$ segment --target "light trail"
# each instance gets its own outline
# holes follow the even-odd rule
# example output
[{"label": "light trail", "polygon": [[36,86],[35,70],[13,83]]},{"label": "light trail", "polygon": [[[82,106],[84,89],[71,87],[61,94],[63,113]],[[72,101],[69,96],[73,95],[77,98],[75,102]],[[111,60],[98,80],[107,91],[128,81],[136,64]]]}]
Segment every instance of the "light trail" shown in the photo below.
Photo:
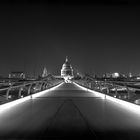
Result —
[{"label": "light trail", "polygon": [[60,83],[60,84],[56,86],[49,89],[47,89],[43,91],[30,95],[23,98],[18,99],[4,104],[0,105],[0,113],[2,113],[3,111],[7,111],[6,110],[16,106],[17,105],[18,105],[24,102],[35,98],[36,97],[42,96],[43,95],[53,90],[54,90],[63,84],[64,83]]},{"label": "light trail", "polygon": [[46,93],[47,92],[54,90],[55,90],[63,84],[65,83],[60,83],[60,84],[56,86],[46,90],[32,95],[32,98],[35,98],[40,96]]},{"label": "light trail", "polygon": [[117,98],[106,95],[106,99],[112,102],[117,104],[120,108],[123,108],[129,111],[133,111],[135,113],[140,115],[140,106],[136,104],[122,100],[118,99]]},{"label": "light trail", "polygon": [[119,107],[128,111],[131,111],[139,115],[140,115],[140,106],[133,103],[118,99],[102,93],[91,90],[87,88],[81,86],[76,83],[72,82],[80,88],[86,91],[92,92],[94,94],[101,97],[110,102],[118,106]]}]

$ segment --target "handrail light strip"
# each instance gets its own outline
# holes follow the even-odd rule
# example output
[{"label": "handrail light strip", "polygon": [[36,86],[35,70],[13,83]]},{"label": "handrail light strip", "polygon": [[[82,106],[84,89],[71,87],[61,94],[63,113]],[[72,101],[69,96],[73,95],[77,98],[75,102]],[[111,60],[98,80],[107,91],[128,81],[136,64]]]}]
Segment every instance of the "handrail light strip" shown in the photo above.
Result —
[{"label": "handrail light strip", "polygon": [[118,99],[114,97],[112,97],[108,95],[95,91],[91,90],[87,88],[83,87],[80,85],[74,82],[74,84],[83,89],[84,90],[91,92],[97,95],[97,96],[104,97],[104,99],[108,99],[106,100],[113,102],[111,103],[116,103],[116,105],[122,105],[120,107],[133,112],[140,115],[140,106],[136,104],[129,102],[119,99]]},{"label": "handrail light strip", "polygon": [[4,109],[8,109],[17,105],[26,101],[35,98],[33,97],[38,97],[52,90],[54,90],[63,84],[64,83],[60,83],[60,84],[56,86],[49,89],[47,89],[43,91],[30,95],[16,100],[10,102],[0,105],[0,112],[6,110]]}]

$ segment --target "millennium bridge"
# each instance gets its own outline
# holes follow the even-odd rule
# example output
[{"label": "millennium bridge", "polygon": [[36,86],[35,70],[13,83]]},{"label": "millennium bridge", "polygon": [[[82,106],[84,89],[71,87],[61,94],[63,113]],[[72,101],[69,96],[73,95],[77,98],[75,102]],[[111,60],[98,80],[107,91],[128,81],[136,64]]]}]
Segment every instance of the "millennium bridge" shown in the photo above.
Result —
[{"label": "millennium bridge", "polygon": [[[133,93],[132,87],[128,86],[126,82],[125,84],[114,82],[109,81],[87,80],[83,79],[78,80],[72,79],[66,82],[65,80],[52,77],[47,77],[39,80],[19,82],[14,82],[9,84],[9,86],[1,87],[1,93],[3,97],[5,102],[0,105],[0,138],[3,139],[74,139],[72,138],[78,139],[78,138],[103,140],[106,139],[138,139],[140,136],[140,106],[136,104],[129,102],[128,98],[130,98]],[[127,99],[121,99],[117,96],[119,93],[119,88],[123,88],[127,91]]]},{"label": "millennium bridge", "polygon": [[79,138],[101,140],[108,139],[112,140],[113,139],[119,140],[121,139],[132,140],[140,138],[140,111],[139,82],[127,81],[112,80],[106,79],[94,78],[90,76],[78,77],[74,77],[72,67],[67,57],[63,65],[61,71],[61,76],[55,76],[46,73],[46,69],[43,73],[43,76],[37,79],[31,80],[18,80],[8,79],[7,81],[0,83],[0,139],[12,140],[19,139],[35,139],[39,140],[46,139],[81,139]]}]

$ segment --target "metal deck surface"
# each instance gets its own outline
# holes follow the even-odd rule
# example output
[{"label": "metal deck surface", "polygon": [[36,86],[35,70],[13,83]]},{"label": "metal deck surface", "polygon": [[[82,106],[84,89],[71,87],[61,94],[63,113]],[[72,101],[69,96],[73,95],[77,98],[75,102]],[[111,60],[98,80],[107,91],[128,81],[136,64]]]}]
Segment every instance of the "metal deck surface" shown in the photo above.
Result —
[{"label": "metal deck surface", "polygon": [[16,105],[5,110],[0,112],[0,138],[3,139],[72,139],[76,138],[93,139],[128,139],[136,139],[140,138],[140,115],[133,111],[129,110],[125,107],[101,97],[91,92],[84,90],[72,83],[64,83],[56,89],[51,91],[47,92],[41,96],[32,98],[22,103]]}]

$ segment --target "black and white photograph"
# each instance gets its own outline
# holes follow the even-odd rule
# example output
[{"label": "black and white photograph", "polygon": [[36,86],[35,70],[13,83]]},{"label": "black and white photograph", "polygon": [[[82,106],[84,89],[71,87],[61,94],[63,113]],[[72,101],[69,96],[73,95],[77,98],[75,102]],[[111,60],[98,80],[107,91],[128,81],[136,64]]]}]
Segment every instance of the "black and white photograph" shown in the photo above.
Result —
[{"label": "black and white photograph", "polygon": [[78,0],[2,0],[0,3],[0,140],[78,140],[82,139],[89,140],[140,140],[140,3],[136,0]]}]

